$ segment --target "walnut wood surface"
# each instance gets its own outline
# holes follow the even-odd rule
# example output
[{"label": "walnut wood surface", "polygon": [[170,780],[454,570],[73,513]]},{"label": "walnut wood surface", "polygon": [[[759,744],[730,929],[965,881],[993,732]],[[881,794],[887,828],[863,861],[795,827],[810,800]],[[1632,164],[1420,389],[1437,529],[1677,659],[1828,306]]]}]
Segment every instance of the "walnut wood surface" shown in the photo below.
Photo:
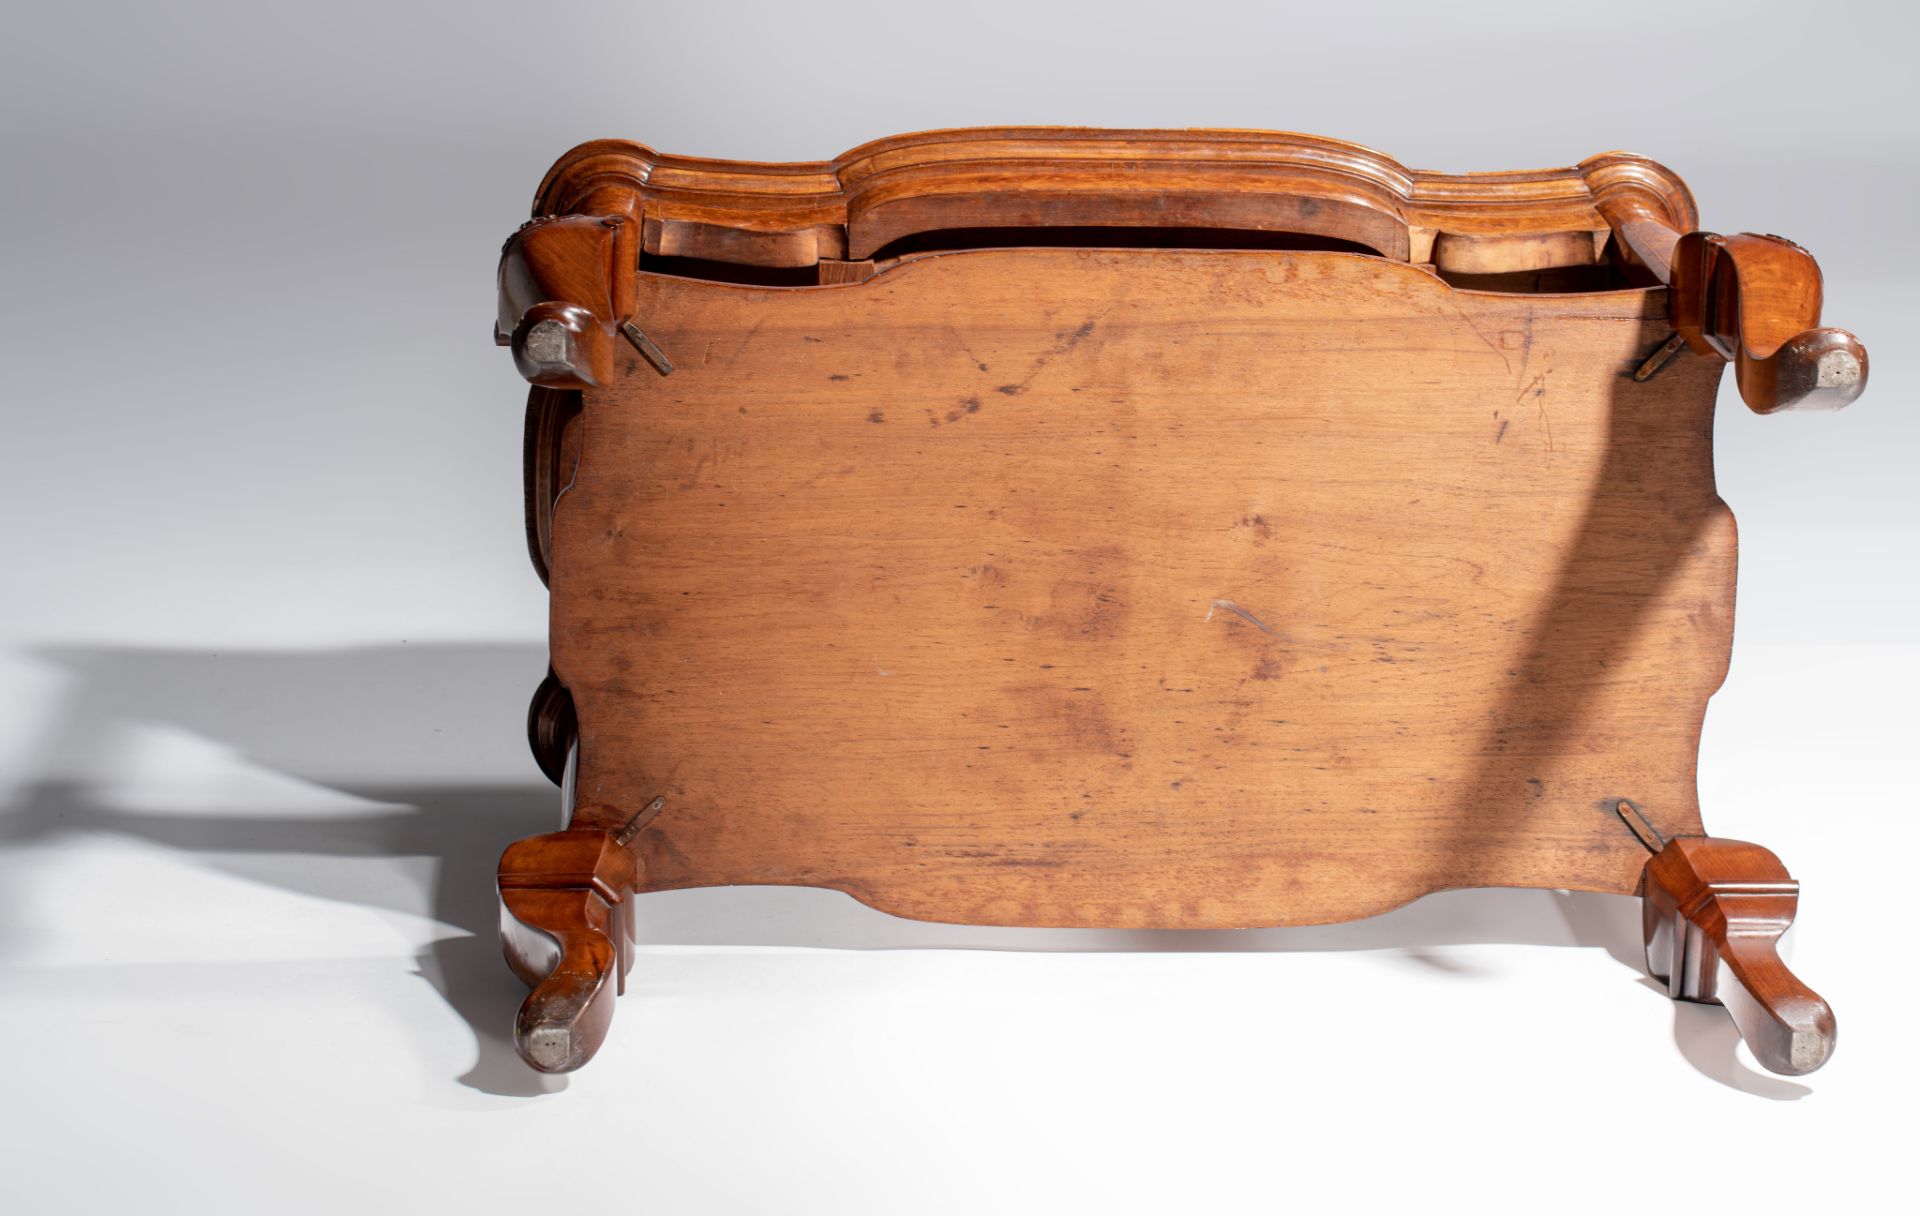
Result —
[{"label": "walnut wood surface", "polygon": [[[930,246],[957,248],[1041,243],[1099,245],[1098,233],[1164,234],[1158,244],[1274,247],[1275,242],[1364,250],[1490,287],[1508,287],[1515,276],[1603,267],[1625,272],[1644,285],[1672,285],[1669,321],[1699,353],[1733,361],[1742,396],[1756,412],[1845,406],[1864,390],[1868,362],[1863,344],[1844,330],[1819,327],[1821,276],[1807,251],[1777,236],[1697,234],[1693,200],[1677,176],[1646,157],[1610,152],[1565,169],[1465,175],[1415,171],[1360,145],[1296,134],[1240,131],[1107,131],[1072,128],[1008,128],[927,132],[872,142],[831,161],[776,165],[665,156],[628,141],[596,141],[572,150],[551,170],[537,195],[534,222],[509,242],[501,263],[499,341],[511,347],[522,374],[539,385],[570,390],[606,382],[619,327],[632,316],[635,253],[712,278],[806,270],[808,283],[837,284],[866,278],[875,256]],[[627,334],[647,350],[643,329]]]},{"label": "walnut wood surface", "polygon": [[1669,319],[1679,337],[1700,354],[1733,362],[1742,398],[1757,414],[1792,409],[1839,409],[1864,392],[1869,366],[1865,346],[1846,330],[1820,327],[1824,283],[1817,264],[1807,250],[1779,236],[1677,231],[1631,192],[1602,193],[1597,204],[1614,229],[1616,261],[1642,269],[1648,282],[1670,284]]},{"label": "walnut wood surface", "polygon": [[1700,831],[1692,774],[1703,709],[1728,660],[1734,528],[1712,487],[1708,428],[1719,364],[1687,355],[1645,385],[1629,373],[1666,334],[1657,291],[1531,298],[1460,292],[1420,270],[1358,255],[1032,250],[923,256],[856,286],[781,291],[641,275],[639,311],[680,369],[670,378],[630,374],[585,396],[580,464],[553,517],[553,660],[581,724],[577,825],[612,828],[658,794],[667,808],[638,839],[647,889],[728,882],[832,885],[903,916],[1002,924],[1216,926],[1314,922],[1366,916],[1446,886],[1527,885],[1633,892],[1645,854],[1612,810],[1630,798],[1668,835]]},{"label": "walnut wood surface", "polygon": [[1645,865],[1643,912],[1648,969],[1676,999],[1725,1005],[1758,1061],[1774,1072],[1795,1076],[1816,1070],[1830,1058],[1836,1041],[1837,1025],[1829,1005],[1788,970],[1777,950],[1778,941],[1795,919],[1799,887],[1776,856],[1756,844],[1719,838],[1673,839]]},{"label": "walnut wood surface", "polygon": [[530,391],[525,424],[523,455],[523,490],[529,555],[542,582],[547,582],[551,548],[551,511],[554,501],[571,479],[579,454],[581,398],[579,392],[550,389],[536,385]]},{"label": "walnut wood surface", "polygon": [[635,302],[633,291],[638,255],[634,222],[623,216],[567,215],[525,224],[504,248],[498,271],[499,313],[495,328],[496,341],[511,347],[517,369],[529,381],[555,389],[576,389],[610,382],[617,324],[632,315]]},{"label": "walnut wood surface", "polygon": [[1864,391],[1868,373],[1867,353],[1858,339],[1845,330],[1819,327],[1823,287],[1820,271],[1806,250],[1781,237],[1746,234],[1728,236],[1697,232],[1684,235],[1675,243],[1670,315],[1676,329],[1696,351],[1732,362],[1742,397],[1757,413],[1769,413],[1785,409],[1838,409],[1852,402]]},{"label": "walnut wood surface", "polygon": [[569,1072],[588,1061],[604,1040],[612,1017],[614,1000],[631,965],[634,934],[632,918],[633,856],[611,832],[571,830],[522,839],[507,849],[498,868],[502,943],[511,968],[532,989],[518,1012],[514,1039],[519,1053],[530,1065],[544,1072]]},{"label": "walnut wood surface", "polygon": [[1653,161],[1613,152],[1558,171],[1456,175],[1416,172],[1358,145],[1275,132],[1012,129],[931,132],[873,142],[830,162],[770,166],[667,156],[622,140],[585,144],[560,160],[501,259],[497,338],[529,381],[526,484],[529,551],[552,590],[552,667],[528,715],[534,749],[569,807],[570,829],[516,844],[500,865],[504,944],[531,992],[515,1037],[535,1068],[577,1068],[601,1041],[631,949],[631,891],[738,882],[829,885],[900,915],[980,923],[1192,927],[1303,923],[1362,917],[1445,887],[1513,884],[1644,894],[1650,967],[1679,999],[1724,1001],[1765,1067],[1808,1072],[1832,1051],[1833,1015],[1774,952],[1798,891],[1765,849],[1703,837],[1693,780],[1704,703],[1723,676],[1730,643],[1735,533],[1711,479],[1711,406],[1726,361],[1755,411],[1846,405],[1865,387],[1866,351],[1848,332],[1820,327],[1821,282],[1811,256],[1783,238],[1700,233],[1686,187]]},{"label": "walnut wood surface", "polygon": [[619,215],[642,219],[645,253],[769,267],[811,267],[823,259],[863,259],[905,237],[942,230],[997,227],[1136,226],[1291,232],[1355,242],[1392,258],[1476,273],[1598,263],[1611,229],[1594,205],[1601,192],[1685,232],[1696,222],[1693,201],[1676,175],[1648,159],[1617,152],[1593,157],[1574,168],[1500,173],[1450,174],[1412,170],[1363,145],[1293,133],[1220,130],[1157,131],[1035,127],[931,131],[874,141],[827,162],[764,164],[664,155],[634,142],[602,139],[573,149],[552,168],[538,191],[533,214]]}]

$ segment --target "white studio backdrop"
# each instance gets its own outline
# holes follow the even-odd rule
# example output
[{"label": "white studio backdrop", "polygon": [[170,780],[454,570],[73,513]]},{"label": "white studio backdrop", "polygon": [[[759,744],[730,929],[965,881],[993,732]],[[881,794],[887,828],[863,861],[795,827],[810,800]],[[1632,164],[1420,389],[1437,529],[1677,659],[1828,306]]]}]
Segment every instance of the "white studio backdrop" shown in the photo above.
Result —
[{"label": "white studio backdrop", "polygon": [[[1915,991],[1894,936],[1913,828],[1915,477],[1914,270],[1902,246],[1920,163],[1911,10],[1892,4],[1073,5],[389,3],[14,6],[0,48],[8,519],[0,560],[0,1152],[23,1210],[274,1211],[629,1204],[665,1212],[902,1212],[1459,1208],[1592,1210],[1693,1195],[1862,1207],[1899,1177],[1914,1070],[1902,1031]],[[1613,147],[1651,154],[1687,177],[1710,230],[1782,232],[1813,249],[1827,275],[1827,318],[1858,333],[1875,358],[1867,395],[1841,415],[1753,417],[1727,382],[1716,430],[1720,488],[1741,521],[1741,584],[1733,674],[1709,713],[1700,782],[1710,825],[1775,847],[1806,886],[1795,956],[1842,1022],[1835,1062],[1800,1081],[1758,1073],[1718,1011],[1671,1005],[1640,976],[1633,901],[1545,892],[1451,892],[1356,926],[1204,935],[990,931],[892,920],[829,891],[707,891],[648,897],[640,913],[645,949],[602,1056],[565,1082],[526,1073],[505,1038],[518,993],[492,942],[491,866],[502,844],[552,821],[555,800],[526,755],[519,717],[544,664],[545,594],[525,561],[518,487],[523,386],[490,339],[494,261],[548,163],[587,137],[630,136],[663,151],[764,160],[820,159],[887,133],[981,124],[1267,127],[1352,138],[1415,166],[1460,171],[1562,165]]]}]

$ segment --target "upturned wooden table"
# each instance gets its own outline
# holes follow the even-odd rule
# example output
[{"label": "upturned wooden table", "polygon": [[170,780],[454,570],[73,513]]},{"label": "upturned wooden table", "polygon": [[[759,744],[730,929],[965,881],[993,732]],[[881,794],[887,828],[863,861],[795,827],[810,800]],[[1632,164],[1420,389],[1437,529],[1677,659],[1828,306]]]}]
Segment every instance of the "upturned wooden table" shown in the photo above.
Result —
[{"label": "upturned wooden table", "polygon": [[1782,237],[1703,233],[1681,179],[1649,159],[1612,152],[1557,170],[1461,175],[1414,171],[1359,145],[1287,133],[1033,128],[937,131],[870,143],[827,163],[753,164],[668,156],[622,140],[585,143],[555,164],[501,258],[497,338],[529,381],[525,498],[532,560],[551,590],[551,671],[530,713],[535,756],[563,789],[563,828],[512,845],[498,874],[508,961],[531,986],[515,1038],[533,1068],[576,1069],[602,1042],[631,959],[636,894],[677,887],[774,883],[832,887],[897,916],[1001,925],[1207,928],[1312,924],[1370,916],[1448,887],[1542,887],[1642,895],[1649,967],[1677,999],[1724,1003],[1763,1066],[1803,1074],[1832,1053],[1833,1013],[1782,964],[1774,944],[1794,917],[1798,887],[1766,848],[1705,834],[1694,784],[1702,716],[1730,661],[1735,522],[1714,488],[1710,422],[1724,366],[1754,411],[1842,407],[1864,388],[1868,356],[1852,334],[1820,326],[1821,277],[1810,255]]}]

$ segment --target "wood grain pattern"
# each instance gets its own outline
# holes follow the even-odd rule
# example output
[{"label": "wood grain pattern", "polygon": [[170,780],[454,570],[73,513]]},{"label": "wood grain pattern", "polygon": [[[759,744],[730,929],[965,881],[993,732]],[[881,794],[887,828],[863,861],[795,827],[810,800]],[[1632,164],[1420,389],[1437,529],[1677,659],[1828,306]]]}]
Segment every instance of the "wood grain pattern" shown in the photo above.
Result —
[{"label": "wood grain pattern", "polygon": [[726,882],[824,884],[903,916],[997,924],[1215,927],[1348,920],[1451,886],[1512,885],[1634,892],[1647,854],[1613,811],[1629,799],[1668,836],[1701,832],[1692,778],[1702,714],[1729,656],[1735,533],[1713,487],[1709,439],[1719,362],[1684,353],[1646,384],[1630,373],[1667,334],[1663,291],[1530,297],[1457,291],[1421,269],[1353,254],[1052,250],[916,256],[855,285],[782,291],[640,274],[637,311],[678,370],[663,380],[625,353],[613,384],[585,391],[577,470],[552,519],[553,661],[579,715],[578,828],[614,829],[656,795],[666,808],[638,838],[642,890]]},{"label": "wood grain pattern", "polygon": [[529,552],[552,591],[552,667],[528,714],[535,755],[562,788],[569,828],[512,847],[500,864],[503,944],[531,991],[515,1029],[521,1055],[547,1072],[578,1068],[601,1042],[632,950],[632,891],[742,882],[832,886],[898,915],[989,924],[1202,927],[1313,923],[1368,916],[1440,888],[1507,884],[1643,894],[1650,968],[1678,999],[1723,1001],[1766,1068],[1805,1073],[1832,1053],[1834,1016],[1774,952],[1798,890],[1766,849],[1703,836],[1693,781],[1702,715],[1730,654],[1735,537],[1711,476],[1714,389],[1727,362],[1754,411],[1844,406],[1865,388],[1866,349],[1846,330],[1820,328],[1821,278],[1810,254],[1780,237],[1699,233],[1687,188],[1652,160],[1613,152],[1562,170],[1454,175],[1414,171],[1359,145],[1287,133],[1001,128],[894,136],[828,161],[774,166],[661,155],[625,140],[583,144],[558,162],[501,259],[497,339],[530,381],[525,472]]},{"label": "wood grain pattern", "polygon": [[866,259],[904,238],[941,230],[1000,227],[1133,226],[1305,234],[1358,243],[1390,258],[1478,274],[1599,263],[1611,229],[1595,207],[1601,196],[1685,232],[1697,222],[1693,202],[1680,178],[1647,158],[1614,152],[1592,157],[1572,168],[1496,173],[1449,174],[1415,170],[1362,145],[1296,133],[1223,130],[1110,130],[1050,127],[925,131],[873,141],[827,162],[764,164],[667,155],[628,140],[583,143],[556,163],[536,193],[535,216],[577,213],[641,219],[645,254],[766,267],[810,267],[825,259]]}]

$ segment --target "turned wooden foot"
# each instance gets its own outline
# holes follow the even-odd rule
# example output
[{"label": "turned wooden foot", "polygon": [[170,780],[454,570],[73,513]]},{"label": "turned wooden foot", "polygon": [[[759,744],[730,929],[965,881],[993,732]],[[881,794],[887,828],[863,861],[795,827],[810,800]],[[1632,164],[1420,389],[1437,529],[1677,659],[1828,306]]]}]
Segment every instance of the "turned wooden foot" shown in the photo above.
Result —
[{"label": "turned wooden foot", "polygon": [[632,905],[635,865],[632,854],[609,831],[576,829],[527,838],[511,845],[501,859],[498,881],[503,946],[510,966],[532,989],[519,1011],[514,1035],[518,1052],[533,1068],[550,1073],[574,1071],[592,1057],[604,1040],[612,1017],[614,1000],[631,965],[633,940]]},{"label": "turned wooden foot", "polygon": [[1760,1064],[1776,1073],[1795,1075],[1811,1072],[1826,1062],[1835,1046],[1836,1026],[1831,1008],[1789,970],[1777,952],[1777,940],[1794,921],[1799,887],[1772,852],[1751,843],[1711,837],[1685,837],[1673,839],[1645,865],[1641,887],[1648,968],[1675,999],[1724,1005]]}]

